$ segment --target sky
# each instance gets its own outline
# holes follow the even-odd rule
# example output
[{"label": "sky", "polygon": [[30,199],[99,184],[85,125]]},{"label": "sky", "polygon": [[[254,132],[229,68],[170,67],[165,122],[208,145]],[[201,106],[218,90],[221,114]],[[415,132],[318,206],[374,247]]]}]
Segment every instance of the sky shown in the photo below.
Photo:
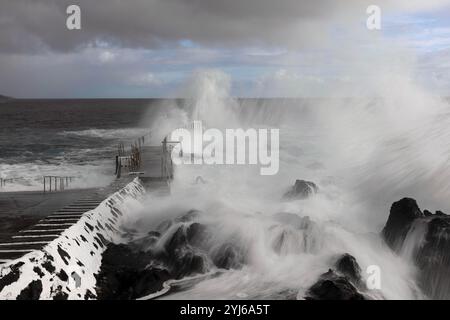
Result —
[{"label": "sky", "polygon": [[[220,70],[229,75],[232,82],[232,95],[246,97],[324,97],[337,95],[372,94],[370,88],[387,74],[403,73],[406,79],[420,83],[436,94],[450,95],[450,0],[314,0],[126,0],[2,0],[0,4],[0,94],[21,98],[123,98],[178,97],[193,74],[202,70]],[[73,3],[81,8],[81,30],[67,30],[66,25],[66,8]],[[381,7],[381,30],[368,30],[366,26],[367,15],[366,10],[371,3]]]}]

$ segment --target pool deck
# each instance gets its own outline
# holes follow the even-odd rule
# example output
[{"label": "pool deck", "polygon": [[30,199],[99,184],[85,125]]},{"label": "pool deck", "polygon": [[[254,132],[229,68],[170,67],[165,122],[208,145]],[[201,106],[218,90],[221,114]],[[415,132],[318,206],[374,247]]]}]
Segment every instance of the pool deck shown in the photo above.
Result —
[{"label": "pool deck", "polygon": [[[77,222],[84,213],[95,208],[113,193],[121,189],[134,179],[137,175],[124,172],[120,178],[116,178],[110,185],[101,188],[79,189],[68,189],[64,191],[45,193],[41,191],[17,192],[0,192],[0,264],[18,258],[31,251],[41,249],[68,228]],[[139,176],[147,190],[164,194],[170,194],[169,183],[162,173],[162,146],[142,146],[141,151],[141,163]]]}]

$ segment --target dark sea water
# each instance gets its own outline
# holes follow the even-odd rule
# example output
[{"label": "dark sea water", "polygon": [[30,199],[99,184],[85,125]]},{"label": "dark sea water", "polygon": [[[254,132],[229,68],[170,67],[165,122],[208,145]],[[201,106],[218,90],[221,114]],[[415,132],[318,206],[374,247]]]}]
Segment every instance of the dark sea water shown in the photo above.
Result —
[{"label": "dark sea water", "polygon": [[[103,186],[112,181],[115,167],[115,157],[119,143],[124,143],[127,149],[139,137],[149,134],[153,126],[162,126],[161,119],[169,120],[165,129],[169,130],[174,123],[170,122],[171,113],[175,109],[189,109],[193,107],[191,101],[179,99],[94,99],[46,100],[12,99],[0,103],[0,178],[14,179],[0,190],[5,191],[38,190],[42,189],[43,175],[73,176],[77,177],[74,187],[86,187]],[[299,102],[261,99],[239,99],[239,105],[244,106],[241,110],[240,116],[244,119],[252,120],[262,112],[264,120],[268,117],[275,121],[278,119],[273,106],[280,110],[284,108],[298,108]],[[271,112],[265,112],[265,106],[271,108]],[[158,143],[157,138],[153,143]]]},{"label": "dark sea water", "polygon": [[39,189],[42,184],[42,175],[61,175],[76,176],[80,186],[95,186],[107,184],[113,177],[114,161],[118,143],[123,142],[127,147],[137,138],[148,133],[149,129],[146,121],[160,102],[156,100],[132,99],[134,100],[13,100],[0,103],[0,177],[14,180],[1,190],[28,190]]}]

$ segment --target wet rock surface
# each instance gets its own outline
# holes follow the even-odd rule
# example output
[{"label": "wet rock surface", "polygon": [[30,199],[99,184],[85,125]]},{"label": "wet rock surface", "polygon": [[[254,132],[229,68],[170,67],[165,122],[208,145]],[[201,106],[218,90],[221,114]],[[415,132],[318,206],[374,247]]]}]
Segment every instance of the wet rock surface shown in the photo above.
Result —
[{"label": "wet rock surface", "polygon": [[392,205],[391,211],[387,222],[382,232],[382,234],[387,244],[396,252],[400,253],[403,246],[405,245],[406,237],[411,230],[414,224],[419,222],[427,224],[423,235],[415,235],[421,239],[410,239],[417,243],[415,250],[413,253],[413,259],[419,269],[418,278],[418,283],[425,294],[432,299],[450,299],[450,216],[441,211],[436,211],[434,215],[428,210],[421,211],[415,200],[410,198],[405,198]]},{"label": "wet rock surface", "polygon": [[361,273],[360,275],[361,269],[354,257],[349,254],[344,254],[335,261],[334,269],[330,269],[325,273],[321,275],[316,283],[307,290],[305,298],[307,300],[364,300],[368,299],[360,292],[366,289],[362,284]]},{"label": "wet rock surface", "polygon": [[0,277],[0,291],[2,291],[4,287],[5,287],[15,282],[19,279],[20,275],[20,268],[24,263],[22,262],[20,262],[11,266],[11,272],[9,272],[6,276]]},{"label": "wet rock surface", "polygon": [[354,284],[359,286],[361,283],[361,269],[355,258],[351,255],[347,253],[340,256],[335,265],[337,271],[348,278],[348,279],[354,283]]},{"label": "wet rock surface", "polygon": [[382,235],[388,245],[394,250],[398,250],[401,246],[412,224],[415,219],[420,218],[424,216],[415,200],[411,198],[404,198],[399,201],[395,202],[391,207],[389,217],[383,230]]},{"label": "wet rock surface", "polygon": [[210,230],[203,224],[195,220],[198,216],[198,211],[192,210],[176,219],[165,221],[158,226],[158,231],[151,231],[145,236],[126,244],[107,244],[107,248],[103,255],[101,270],[97,276],[97,295],[99,299],[134,299],[162,290],[164,282],[170,279],[179,279],[193,275],[208,272],[212,266],[225,269],[240,268],[243,264],[244,256],[240,248],[232,243],[226,244],[212,250],[209,245]]},{"label": "wet rock surface", "polygon": [[240,247],[232,243],[225,243],[218,248],[213,252],[212,257],[214,263],[218,268],[227,269],[227,270],[232,269],[240,269],[245,264],[246,260],[246,256],[244,250]]},{"label": "wet rock surface", "polygon": [[424,292],[430,297],[437,299],[450,299],[450,217],[442,214],[428,222],[428,229],[425,236],[423,245],[418,250],[415,257],[416,263],[420,270],[420,274],[419,283]]},{"label": "wet rock surface", "polygon": [[151,265],[152,257],[146,253],[141,251],[136,251],[127,246],[122,244],[118,245],[113,244],[109,244],[103,256],[102,265],[100,272],[97,276],[97,299],[135,299],[145,295],[162,289],[162,283],[170,278],[170,274],[166,269]]},{"label": "wet rock surface", "polygon": [[347,277],[338,275],[336,272],[330,269],[329,271],[321,275],[319,280],[309,289],[305,298],[307,300],[365,300],[364,296],[358,292],[357,288],[351,283]]},{"label": "wet rock surface", "polygon": [[299,200],[305,199],[317,193],[319,189],[318,189],[317,185],[313,182],[304,180],[296,180],[294,186],[289,189],[283,196],[283,199],[289,200],[296,199],[301,199]]},{"label": "wet rock surface", "polygon": [[42,282],[39,280],[32,280],[27,287],[23,289],[17,297],[17,300],[38,300],[42,291]]}]

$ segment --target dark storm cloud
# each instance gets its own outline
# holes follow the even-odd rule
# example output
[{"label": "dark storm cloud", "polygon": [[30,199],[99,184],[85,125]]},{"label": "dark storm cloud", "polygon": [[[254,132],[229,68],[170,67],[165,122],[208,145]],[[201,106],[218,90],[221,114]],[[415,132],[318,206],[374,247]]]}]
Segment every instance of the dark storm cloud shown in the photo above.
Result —
[{"label": "dark storm cloud", "polygon": [[[261,41],[275,41],[280,35],[280,30],[294,30],[302,18],[321,15],[320,6],[314,5],[302,5],[296,0],[269,1],[265,0],[229,1],[181,0],[135,0],[121,1],[99,0],[64,1],[58,0],[16,0],[1,4],[0,19],[0,47],[2,51],[24,51],[40,49],[47,47],[57,51],[66,51],[89,43],[104,42],[117,46],[128,47],[158,47],[174,41],[189,39],[201,43],[238,43],[246,41],[257,43]],[[70,4],[79,4],[82,12],[82,31],[70,31],[65,28],[65,8]],[[319,1],[330,6],[332,1]]]},{"label": "dark storm cloud", "polygon": [[[0,0],[0,93],[16,97],[134,97],[170,95],[191,72],[200,68],[218,68],[230,73],[240,93],[248,94],[255,83],[263,88],[265,94],[271,95],[272,81],[291,81],[293,86],[300,86],[307,82],[316,84],[317,70],[331,78],[336,77],[335,70],[349,70],[347,62],[353,62],[355,57],[351,56],[337,62],[330,61],[340,50],[363,57],[367,55],[349,44],[371,41],[364,26],[367,4],[376,3],[382,7],[383,14],[396,8],[401,12],[425,10],[448,4],[450,0],[190,0]],[[72,4],[80,5],[82,13],[82,31],[70,31],[66,29],[66,7]],[[323,42],[327,53],[321,60],[317,56]],[[437,74],[436,79],[447,86],[448,79]],[[426,36],[418,46],[433,45]],[[338,39],[333,29],[344,26],[346,30],[339,29]],[[448,14],[439,7],[439,14]],[[326,41],[331,34],[333,41]],[[289,70],[296,65],[298,70]],[[325,47],[331,44],[331,50]]]},{"label": "dark storm cloud", "polygon": [[[160,47],[186,38],[204,45],[259,45],[263,44],[284,45],[292,43],[300,44],[316,41],[326,34],[326,22],[333,17],[353,13],[363,19],[369,0],[348,0],[344,1],[330,0],[192,0],[77,0],[13,0],[0,3],[0,50],[4,52],[30,52],[46,49],[57,51],[67,51],[80,47],[101,43],[121,47],[140,47],[149,48]],[[70,31],[65,28],[66,9],[69,4],[78,4],[82,11],[82,31]],[[417,0],[397,0],[396,4],[408,3],[408,7],[441,5],[442,0],[421,1]],[[378,0],[381,5],[387,0]]]}]

